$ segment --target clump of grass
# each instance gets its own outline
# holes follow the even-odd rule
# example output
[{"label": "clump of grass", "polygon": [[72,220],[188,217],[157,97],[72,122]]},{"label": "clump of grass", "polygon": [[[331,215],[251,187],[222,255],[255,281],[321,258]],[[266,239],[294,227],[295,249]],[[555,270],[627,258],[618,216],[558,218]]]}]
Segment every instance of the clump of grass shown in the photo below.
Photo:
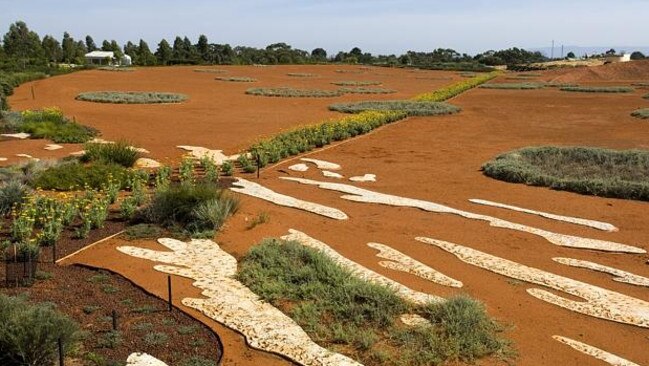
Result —
[{"label": "clump of grass", "polygon": [[132,309],[132,312],[142,314],[149,314],[153,313],[157,311],[157,308],[151,305],[143,305]]},{"label": "clump of grass", "polygon": [[267,212],[261,212],[254,218],[253,218],[247,226],[247,229],[250,230],[261,224],[267,223],[270,222],[270,214]]},{"label": "clump of grass", "polygon": [[328,109],[345,113],[359,113],[369,111],[401,111],[410,116],[426,116],[458,113],[460,108],[444,102],[434,102],[410,100],[385,100],[383,101],[368,101],[345,103],[339,103],[330,105]]},{"label": "clump of grass", "polygon": [[26,110],[18,114],[12,114],[10,129],[19,132],[29,133],[31,139],[49,139],[57,143],[83,143],[89,140],[98,134],[98,131],[90,127],[84,126],[70,120],[63,115],[62,111],[57,108],[46,108],[42,110]]},{"label": "clump of grass", "polygon": [[623,86],[575,86],[571,87],[561,87],[560,90],[568,92],[594,93],[629,93],[634,91],[635,89],[631,87]]},{"label": "clump of grass", "polygon": [[649,201],[649,151],[641,150],[624,150],[620,151],[589,147],[562,147],[544,146],[524,148],[500,155],[483,165],[484,174],[493,178],[515,183],[524,183],[528,185],[549,187],[555,189],[591,195]]},{"label": "clump of grass", "polygon": [[166,344],[169,340],[169,336],[165,333],[161,332],[152,332],[145,335],[143,339],[145,344],[148,346],[158,346]]},{"label": "clump of grass", "polygon": [[159,227],[155,225],[142,223],[144,224],[137,224],[126,228],[124,233],[125,237],[129,240],[142,239],[156,239],[161,237],[164,231]]},{"label": "clump of grass", "polygon": [[223,74],[228,72],[226,70],[218,69],[195,69],[192,71],[196,72],[205,73],[210,73]]},{"label": "clump of grass", "polygon": [[[453,298],[444,303],[419,306],[409,303],[397,296],[393,290],[359,279],[320,252],[293,242],[268,239],[252,248],[241,263],[237,277],[263,299],[278,307],[297,322],[310,336],[324,346],[346,354],[368,365],[428,365],[457,360],[470,361],[489,355],[502,353],[507,350],[507,342],[499,337],[500,327],[488,317],[482,304],[466,297]],[[432,322],[431,326],[407,327],[396,320],[404,313],[416,313]],[[388,352],[383,362],[376,360],[375,355],[379,351]]]},{"label": "clump of grass", "polygon": [[216,363],[210,360],[204,358],[200,356],[193,356],[188,359],[185,360],[180,363],[180,366],[216,366]]},{"label": "clump of grass", "polygon": [[149,222],[170,228],[182,228],[193,235],[209,230],[218,230],[226,219],[238,210],[239,202],[234,196],[229,195],[210,184],[183,184],[171,186],[168,190],[156,192],[150,204],[144,210],[145,219]]},{"label": "clump of grass", "polygon": [[481,85],[480,88],[489,89],[510,89],[522,90],[541,89],[546,85],[542,83],[534,83],[526,82],[524,83],[490,83]]},{"label": "clump of grass", "polygon": [[56,190],[61,191],[78,190],[87,187],[95,189],[102,189],[107,181],[111,178],[122,189],[126,187],[128,180],[129,173],[123,166],[112,164],[97,163],[89,165],[84,165],[76,161],[71,161],[59,164],[37,173],[33,179],[31,185],[35,187],[39,187],[46,190]]},{"label": "clump of grass", "polygon": [[309,89],[299,89],[288,87],[278,87],[274,88],[253,88],[246,90],[246,94],[259,96],[276,97],[332,97],[339,96],[344,93],[340,90],[331,90]]},{"label": "clump of grass", "polygon": [[345,88],[340,88],[339,90],[344,93],[361,94],[387,94],[396,93],[396,90],[384,88],[359,87],[343,87]]},{"label": "clump of grass", "polygon": [[[631,115],[637,118],[644,119],[649,119],[649,108],[644,108],[646,109],[639,109],[632,112]],[[1,197],[0,199],[1,201]]]},{"label": "clump of grass", "polygon": [[336,82],[332,82],[331,84],[339,86],[343,86],[347,87],[347,86],[351,87],[356,86],[366,86],[381,85],[382,83],[378,81],[338,81]]},{"label": "clump of grass", "polygon": [[85,143],[84,148],[85,154],[80,158],[83,162],[100,162],[106,164],[116,164],[128,168],[132,167],[141,155],[138,151],[134,149],[132,145],[125,141],[118,141],[114,143]]},{"label": "clump of grass", "polygon": [[114,349],[121,345],[123,341],[122,333],[119,331],[109,331],[100,336],[97,340],[97,347],[100,348]]},{"label": "clump of grass", "polygon": [[308,73],[287,73],[287,76],[294,77],[302,77],[307,78],[312,77],[316,77],[320,76],[318,74]]},{"label": "clump of grass", "polygon": [[249,77],[218,77],[214,80],[226,81],[231,82],[255,82],[258,80],[257,79]]},{"label": "clump of grass", "polygon": [[188,99],[187,95],[175,93],[163,92],[147,92],[125,91],[98,91],[94,92],[88,92],[80,93],[76,98],[77,100],[100,103],[127,104],[150,104],[173,103],[179,103]]}]

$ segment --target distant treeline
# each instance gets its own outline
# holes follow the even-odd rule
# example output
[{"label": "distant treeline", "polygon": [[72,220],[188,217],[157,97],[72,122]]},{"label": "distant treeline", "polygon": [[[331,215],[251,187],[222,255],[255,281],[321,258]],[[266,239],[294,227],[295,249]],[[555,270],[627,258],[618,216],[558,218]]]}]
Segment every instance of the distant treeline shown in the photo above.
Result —
[{"label": "distant treeline", "polygon": [[133,64],[144,66],[192,64],[263,64],[268,65],[283,64],[347,63],[399,66],[414,66],[424,68],[485,71],[494,65],[511,65],[545,61],[547,59],[539,52],[531,52],[516,48],[498,51],[489,51],[473,56],[450,49],[437,49],[431,52],[421,52],[409,51],[402,55],[373,55],[355,47],[348,52],[341,51],[335,54],[328,54],[324,48],[315,48],[310,52],[295,48],[285,43],[276,43],[260,48],[211,43],[205,35],[200,35],[196,44],[187,37],[176,37],[172,43],[163,38],[153,51],[142,38],[137,42],[129,41],[121,47],[115,40],[103,40],[99,46],[89,34],[82,40],[75,40],[69,33],[65,32],[60,41],[51,35],[46,35],[42,38],[35,32],[30,30],[25,22],[19,21],[10,25],[8,32],[4,35],[0,49],[0,69],[9,70],[44,69],[59,64],[85,64],[84,54],[95,50],[112,51],[119,58],[124,54],[130,55]]}]

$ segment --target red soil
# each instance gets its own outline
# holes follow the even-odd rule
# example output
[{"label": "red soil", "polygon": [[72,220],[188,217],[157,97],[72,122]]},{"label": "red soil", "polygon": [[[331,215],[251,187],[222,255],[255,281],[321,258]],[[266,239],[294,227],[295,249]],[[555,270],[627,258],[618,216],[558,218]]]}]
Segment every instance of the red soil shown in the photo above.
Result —
[{"label": "red soil", "polygon": [[615,63],[592,67],[583,67],[571,69],[561,69],[547,72],[543,76],[550,76],[552,82],[571,83],[589,82],[632,81],[645,81],[649,80],[649,61],[644,60],[640,61],[635,61],[624,63]]},{"label": "red soil", "polygon": [[[507,183],[484,177],[479,170],[481,164],[502,152],[529,145],[585,145],[615,148],[649,148],[649,130],[643,122],[628,115],[643,102],[639,93],[616,95],[568,93],[550,89],[521,91],[474,89],[451,101],[464,109],[461,114],[449,116],[412,118],[380,129],[371,134],[314,153],[309,156],[342,164],[345,176],[377,173],[378,182],[357,184],[376,191],[431,201],[557,232],[620,242],[649,249],[648,203],[595,197]],[[412,209],[357,203],[340,199],[340,194],[276,179],[288,175],[325,180],[315,167],[304,173],[289,172],[286,167],[295,161],[287,161],[279,166],[263,171],[260,183],[279,192],[341,209],[351,217],[346,221],[335,221],[305,212],[280,207],[248,197],[242,197],[242,208],[229,222],[216,241],[228,252],[240,258],[253,245],[265,237],[285,235],[289,228],[298,229],[329,244],[345,256],[414,289],[444,296],[466,293],[484,302],[490,314],[512,326],[505,334],[513,339],[520,354],[515,363],[521,365],[601,365],[600,361],[577,352],[553,340],[552,335],[563,335],[604,349],[640,364],[648,364],[649,330],[580,315],[533,298],[525,290],[539,286],[518,282],[464,263],[444,251],[415,241],[415,236],[427,236],[464,245],[511,260],[649,301],[646,289],[612,281],[610,275],[565,266],[551,261],[552,257],[563,256],[594,261],[649,277],[646,255],[610,254],[558,247],[536,236],[499,228],[454,216],[430,213]],[[113,249],[122,242],[112,240],[101,244],[74,257],[69,261],[112,269],[160,296],[165,296],[164,274],[154,271],[150,262],[131,258]],[[439,286],[410,275],[381,268],[374,250],[365,245],[372,241],[384,243],[463,282],[466,286],[459,290]],[[249,365],[264,364],[286,364],[283,359],[247,348],[238,334],[206,319],[195,311],[182,307],[190,314],[199,318],[219,333],[225,345],[225,364]],[[481,198],[544,211],[611,222],[620,228],[620,232],[608,233],[505,210],[474,205],[468,202],[469,198]],[[294,114],[293,119],[309,117],[300,106],[287,112],[284,100],[274,99],[268,104],[260,99],[260,109],[276,106],[278,113]],[[175,298],[199,295],[188,279],[178,279]],[[248,231],[247,223],[264,210],[270,214],[271,222]],[[156,243],[140,242],[142,246],[162,249]],[[294,68],[303,72],[313,72],[313,68]],[[246,142],[255,138],[243,136]],[[256,106],[249,111],[255,115]],[[154,150],[156,145],[144,147]]]},{"label": "red soil", "polygon": [[[110,140],[127,139],[135,145],[151,151],[151,157],[164,161],[177,161],[182,154],[176,145],[191,145],[223,150],[230,155],[251,145],[259,137],[303,124],[317,123],[338,115],[326,109],[329,104],[344,101],[375,99],[401,99],[432,90],[461,78],[454,73],[378,68],[364,70],[351,66],[282,66],[264,67],[242,66],[222,66],[227,74],[193,72],[198,67],[175,67],[145,68],[130,72],[84,71],[23,84],[8,100],[13,110],[59,106],[67,116],[73,117],[79,122],[99,129],[104,139]],[[244,90],[254,87],[266,87],[289,86],[299,88],[338,89],[331,82],[345,80],[381,81],[385,88],[394,89],[398,93],[382,95],[358,95],[352,94],[331,98],[277,98],[246,95]],[[153,105],[128,105],[106,104],[78,101],[74,98],[81,92],[107,90],[130,91],[157,91],[183,93],[190,97],[189,101],[179,104]],[[1,166],[18,162],[14,154],[25,153],[37,157],[63,156],[81,149],[78,145],[53,153],[42,150],[47,141],[25,143],[1,143],[0,157],[10,158]],[[246,76],[259,80],[253,83],[219,81],[214,78],[223,76]],[[315,73],[318,77],[289,77],[287,73]],[[339,68],[363,73],[336,73]],[[31,86],[35,91],[36,99],[32,101]]]}]

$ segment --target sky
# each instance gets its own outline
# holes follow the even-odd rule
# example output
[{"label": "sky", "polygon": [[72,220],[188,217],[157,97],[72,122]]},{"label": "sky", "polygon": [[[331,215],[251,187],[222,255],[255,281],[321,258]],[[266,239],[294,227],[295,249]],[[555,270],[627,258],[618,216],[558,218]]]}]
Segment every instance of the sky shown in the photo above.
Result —
[{"label": "sky", "polygon": [[401,54],[408,50],[426,51],[441,47],[474,54],[488,50],[515,47],[532,48],[549,46],[554,39],[557,45],[603,46],[616,45],[649,46],[649,0],[540,0],[533,1],[487,0],[331,0],[327,1],[305,0],[248,0],[244,1],[170,0],[143,1],[139,0],[112,0],[106,1],[80,0],[0,0],[0,33],[4,34],[11,23],[21,19],[40,35],[50,34],[59,39],[66,30],[76,39],[82,39],[89,33],[99,45],[103,39],[114,39],[123,45],[127,40],[137,41],[143,37],[153,50],[162,37],[171,42],[176,35],[187,36],[195,42],[200,34],[206,34],[210,42],[261,47],[278,42],[285,42],[297,48],[308,50],[321,46],[331,53],[356,47],[374,54]]}]

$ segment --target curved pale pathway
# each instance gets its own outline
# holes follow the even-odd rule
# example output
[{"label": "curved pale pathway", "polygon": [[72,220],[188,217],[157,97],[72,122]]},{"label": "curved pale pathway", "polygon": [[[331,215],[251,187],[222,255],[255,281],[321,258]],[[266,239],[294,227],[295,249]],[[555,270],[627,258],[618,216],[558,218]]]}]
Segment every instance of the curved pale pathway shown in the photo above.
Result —
[{"label": "curved pale pathway", "polygon": [[328,178],[342,179],[344,177],[341,174],[325,170],[322,170],[323,177],[324,176]]},{"label": "curved pale pathway", "polygon": [[236,160],[239,156],[238,154],[229,156],[225,155],[222,150],[213,150],[202,147],[183,145],[179,145],[177,148],[188,151],[190,155],[197,159],[202,159],[200,158],[206,157],[210,159],[217,165],[222,165],[225,161]]},{"label": "curved pale pathway", "polygon": [[413,327],[419,327],[432,326],[432,323],[427,319],[419,315],[415,314],[404,314],[400,316],[400,321],[406,325]]},{"label": "curved pale pathway", "polygon": [[167,364],[145,353],[133,353],[127,358],[127,362],[126,366],[168,366]]},{"label": "curved pale pathway", "polygon": [[613,354],[600,349],[578,341],[562,336],[554,335],[552,338],[562,343],[567,345],[580,352],[598,359],[603,361],[611,365],[618,366],[641,366],[633,362],[632,362]]},{"label": "curved pale pathway", "polygon": [[304,172],[308,170],[309,168],[306,164],[302,163],[300,164],[295,164],[288,167],[289,170],[300,172]]},{"label": "curved pale pathway", "polygon": [[8,159],[9,158],[1,157],[0,156],[0,161],[7,161]]},{"label": "curved pale pathway", "polygon": [[536,288],[526,290],[529,294],[539,299],[575,312],[607,320],[649,328],[649,302],[582,282],[524,265],[456,244],[430,238],[418,237],[418,241],[439,247],[456,256],[462,261],[498,274],[519,280],[545,286],[583,299],[586,301],[576,301],[556,295],[548,291]]},{"label": "curved pale pathway", "polygon": [[386,268],[411,274],[441,285],[458,288],[462,287],[464,283],[449,277],[434,269],[386,245],[378,243],[367,243],[368,246],[379,251],[376,255],[381,258],[387,259],[387,261],[380,261],[379,265]]},{"label": "curved pale pathway", "polygon": [[514,230],[528,233],[542,237],[551,243],[556,245],[581,249],[591,249],[603,251],[629,253],[642,254],[647,253],[644,249],[615,242],[593,239],[561,234],[511,222],[490,216],[460,210],[433,202],[380,193],[346,184],[316,181],[307,179],[290,177],[280,177],[280,179],[292,181],[304,184],[317,186],[324,189],[347,193],[340,198],[356,202],[373,203],[402,207],[410,207],[432,212],[457,215],[469,219],[489,222],[490,226]]},{"label": "curved pale pathway", "polygon": [[63,146],[56,144],[47,144],[44,148],[44,149],[49,151],[53,151],[61,149],[63,149]]},{"label": "curved pale pathway", "polygon": [[350,181],[357,182],[376,182],[376,176],[375,174],[371,174],[367,173],[369,174],[365,174],[362,176],[354,176],[349,178]]},{"label": "curved pale pathway", "polygon": [[649,287],[649,278],[638,275],[615,268],[584,260],[580,260],[569,258],[557,257],[552,259],[556,262],[574,267],[590,269],[596,271],[611,274],[615,276],[614,281],[640,286]]},{"label": "curved pale pathway", "polygon": [[310,212],[330,218],[340,220],[345,220],[349,218],[345,213],[337,209],[314,203],[302,200],[275,192],[256,183],[238,177],[229,190],[265,200],[281,206],[290,207]]},{"label": "curved pale pathway", "polygon": [[16,133],[10,134],[12,133],[6,134],[0,134],[0,136],[5,137],[12,138],[21,139],[21,140],[29,138],[31,136],[29,133],[25,133],[21,132],[22,133]]},{"label": "curved pale pathway", "polygon": [[154,269],[161,272],[180,276],[196,280],[192,285],[202,290],[202,295],[207,298],[183,298],[181,304],[198,310],[218,322],[243,334],[251,347],[285,356],[302,365],[338,365],[342,366],[361,365],[355,361],[345,356],[330,351],[314,343],[299,325],[279,310],[261,299],[242,283],[235,279],[237,271],[237,262],[235,258],[223,250],[212,240],[192,240],[188,243],[172,239],[164,238],[157,241],[172,251],[158,251],[136,247],[126,246],[118,247],[117,250],[130,256],[167,264],[155,265]]},{"label": "curved pale pathway", "polygon": [[284,240],[297,242],[305,246],[319,251],[324,254],[336,263],[350,272],[360,279],[392,289],[397,295],[403,299],[417,304],[424,305],[433,302],[442,302],[446,300],[440,297],[413,290],[400,283],[390,279],[371,270],[343,256],[328,245],[311,237],[304,233],[290,228],[288,235],[281,237]]},{"label": "curved pale pathway", "polygon": [[134,162],[134,167],[139,168],[158,168],[162,166],[162,164],[155,160],[148,158],[139,158]]},{"label": "curved pale pathway", "polygon": [[481,199],[469,199],[470,202],[477,204],[500,208],[539,216],[554,220],[561,221],[593,228],[604,231],[615,232],[620,229],[609,223],[599,221],[560,215],[538,211],[500,203]]},{"label": "curved pale pathway", "polygon": [[325,170],[340,170],[342,169],[340,165],[338,164],[322,160],[307,158],[303,158],[299,159],[302,161],[309,162],[315,164],[318,169]]}]

